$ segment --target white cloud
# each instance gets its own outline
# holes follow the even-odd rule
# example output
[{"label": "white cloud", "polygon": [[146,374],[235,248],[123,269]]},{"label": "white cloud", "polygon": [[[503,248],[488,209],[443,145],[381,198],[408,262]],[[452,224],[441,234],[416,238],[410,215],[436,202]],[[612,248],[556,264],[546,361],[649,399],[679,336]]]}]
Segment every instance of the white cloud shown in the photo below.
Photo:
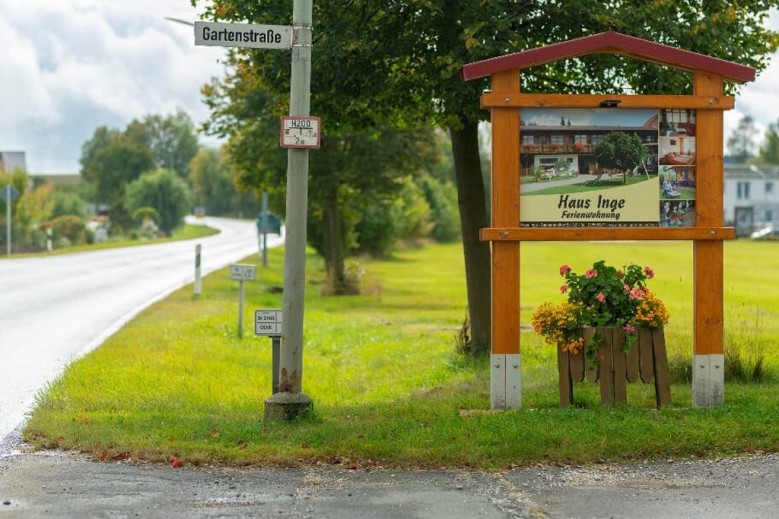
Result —
[{"label": "white cloud", "polygon": [[[77,172],[81,147],[99,125],[123,129],[131,120],[150,114],[169,114],[182,107],[197,124],[208,119],[208,112],[201,99],[200,87],[212,77],[222,74],[220,59],[226,51],[219,47],[194,47],[193,29],[164,19],[170,17],[194,21],[199,16],[188,0],[15,0],[0,2],[0,140],[0,150],[22,150],[26,152],[28,165],[32,172]],[[754,118],[759,131],[758,142],[768,124],[779,121],[779,103],[776,96],[779,85],[779,60],[775,60],[753,83],[745,86],[737,98],[735,110],[725,112],[725,140],[746,113]],[[769,21],[771,27],[779,29],[779,12],[774,10]]]},{"label": "white cloud", "polygon": [[[740,91],[736,98],[735,110],[725,111],[724,120],[724,131],[725,151],[727,155],[727,140],[737,126],[740,120],[747,115],[753,118],[757,132],[755,140],[758,146],[762,143],[764,136],[769,124],[777,124],[779,120],[779,62],[779,53],[775,53],[768,67],[758,75],[755,81],[742,86]],[[779,10],[772,9],[766,25],[774,30],[779,30]]]},{"label": "white cloud", "polygon": [[194,21],[198,16],[187,0],[146,0],[105,2],[100,0],[27,0],[23,2],[3,2],[0,6],[0,67],[3,79],[0,83],[0,101],[3,123],[0,127],[0,150],[25,150],[29,169],[34,172],[77,172],[81,147],[99,125],[123,129],[132,119],[151,114],[169,114],[180,108],[190,114],[197,124],[208,118],[208,111],[201,99],[200,87],[212,77],[222,74],[220,59],[226,51],[222,48],[194,47],[192,28],[165,20],[169,16]]}]

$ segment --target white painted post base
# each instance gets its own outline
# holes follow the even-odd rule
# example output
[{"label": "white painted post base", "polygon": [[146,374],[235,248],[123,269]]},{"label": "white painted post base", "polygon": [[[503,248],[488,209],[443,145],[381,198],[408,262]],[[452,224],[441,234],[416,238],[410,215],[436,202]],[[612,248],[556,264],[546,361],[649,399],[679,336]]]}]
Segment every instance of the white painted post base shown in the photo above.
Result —
[{"label": "white painted post base", "polygon": [[521,408],[521,354],[492,354],[490,358],[491,370],[491,409],[517,409]]},{"label": "white painted post base", "polygon": [[706,355],[693,355],[692,378],[692,403],[693,407],[714,407],[720,405],[724,402],[724,354],[708,354]]}]

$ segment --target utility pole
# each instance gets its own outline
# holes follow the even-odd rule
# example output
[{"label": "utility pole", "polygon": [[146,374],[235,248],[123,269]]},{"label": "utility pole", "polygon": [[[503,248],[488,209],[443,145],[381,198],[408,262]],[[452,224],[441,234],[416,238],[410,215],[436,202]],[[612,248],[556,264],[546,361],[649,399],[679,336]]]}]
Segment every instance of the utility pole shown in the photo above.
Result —
[{"label": "utility pole", "polygon": [[[265,403],[265,419],[272,421],[290,420],[309,412],[313,406],[312,400],[302,392],[303,319],[304,315],[307,207],[308,201],[308,149],[289,148],[288,155],[285,234],[283,316],[279,374],[279,392],[271,396]],[[290,116],[310,116],[310,95],[312,32],[312,0],[293,0],[293,40],[291,58]]]}]

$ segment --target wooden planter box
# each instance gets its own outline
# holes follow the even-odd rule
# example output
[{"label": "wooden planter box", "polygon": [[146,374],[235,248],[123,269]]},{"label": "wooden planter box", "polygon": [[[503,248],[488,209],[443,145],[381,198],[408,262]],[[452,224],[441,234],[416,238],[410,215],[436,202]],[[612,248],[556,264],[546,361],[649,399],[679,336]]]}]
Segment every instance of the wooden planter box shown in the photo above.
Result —
[{"label": "wooden planter box", "polygon": [[582,351],[575,355],[562,351],[558,345],[558,361],[560,406],[569,406],[573,401],[573,382],[587,380],[600,383],[601,401],[603,405],[612,405],[616,403],[627,403],[627,382],[641,381],[648,383],[654,380],[657,408],[671,404],[670,383],[664,334],[662,328],[636,330],[637,337],[628,353],[624,353],[625,333],[621,328],[608,328],[586,328],[581,331],[585,340],[591,339],[596,332],[601,336],[601,345],[597,354],[598,362],[587,362]]}]

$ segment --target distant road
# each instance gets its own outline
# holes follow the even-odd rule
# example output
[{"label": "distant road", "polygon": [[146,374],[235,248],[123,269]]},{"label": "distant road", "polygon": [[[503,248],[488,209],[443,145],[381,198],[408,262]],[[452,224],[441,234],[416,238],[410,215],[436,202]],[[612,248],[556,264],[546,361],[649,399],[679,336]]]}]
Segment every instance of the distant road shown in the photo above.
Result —
[{"label": "distant road", "polygon": [[[18,439],[19,429],[34,403],[36,393],[57,377],[70,362],[94,349],[144,308],[194,280],[195,244],[202,244],[202,269],[203,276],[260,250],[254,222],[206,217],[205,223],[220,230],[219,234],[195,240],[70,254],[48,257],[0,260],[0,456],[8,453]],[[269,246],[278,246],[283,240],[275,235],[268,235]]]}]

